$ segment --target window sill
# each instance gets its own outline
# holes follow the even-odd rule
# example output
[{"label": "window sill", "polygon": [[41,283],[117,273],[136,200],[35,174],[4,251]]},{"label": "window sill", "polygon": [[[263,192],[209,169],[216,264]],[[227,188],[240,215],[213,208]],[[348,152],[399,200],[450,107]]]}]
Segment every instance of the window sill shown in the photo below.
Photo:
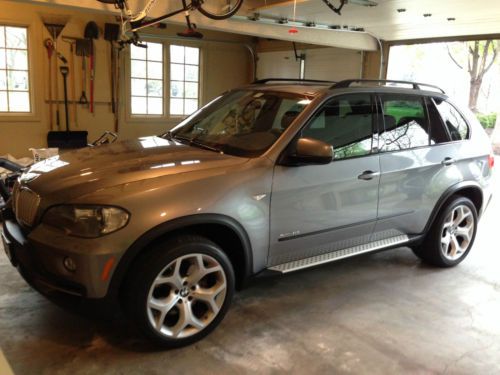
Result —
[{"label": "window sill", "polygon": [[39,122],[41,121],[40,116],[37,115],[32,113],[13,113],[3,112],[1,113],[0,114],[0,124],[2,123],[17,122]]}]

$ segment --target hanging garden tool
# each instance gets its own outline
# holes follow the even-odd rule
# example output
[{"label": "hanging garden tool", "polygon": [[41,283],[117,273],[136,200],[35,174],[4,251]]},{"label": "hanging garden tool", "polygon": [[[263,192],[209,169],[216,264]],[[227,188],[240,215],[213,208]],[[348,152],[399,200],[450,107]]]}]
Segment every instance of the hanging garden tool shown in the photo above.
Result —
[{"label": "hanging garden tool", "polygon": [[45,26],[50,35],[51,35],[54,47],[54,53],[56,57],[54,67],[54,72],[53,76],[55,79],[55,90],[56,112],[56,122],[58,129],[60,126],[60,113],[59,92],[59,83],[57,68],[58,67],[57,58],[61,59],[61,61],[65,62],[64,57],[58,52],[57,41],[60,34],[64,28],[69,18],[63,16],[59,17],[53,16],[42,17]]},{"label": "hanging garden tool", "polygon": [[75,63],[74,59],[75,50],[76,38],[68,37],[63,35],[62,38],[63,42],[69,43],[70,50],[69,63],[69,72],[71,93],[72,117],[73,122],[77,127],[77,118],[76,85],[76,78]]},{"label": "hanging garden tool", "polygon": [[54,130],[53,111],[53,96],[52,89],[53,85],[52,80],[52,58],[54,50],[54,46],[53,41],[49,38],[44,40],[44,45],[47,50],[48,60],[48,77],[49,85],[48,83],[49,103],[49,118],[50,130]]},{"label": "hanging garden tool", "polygon": [[82,60],[81,87],[81,95],[79,99],[78,103],[86,106],[88,105],[88,101],[86,93],[87,81],[87,69],[86,58],[90,56],[91,45],[88,39],[76,39],[76,55],[81,56]]},{"label": "hanging garden tool", "polygon": [[95,48],[93,40],[98,39],[99,35],[99,30],[97,24],[93,21],[91,21],[86,24],[84,35],[86,39],[90,40],[91,44],[91,48],[89,61],[90,81],[90,105],[89,109],[91,113],[94,113],[94,91],[95,69]]},{"label": "hanging garden tool", "polygon": [[55,147],[63,149],[81,148],[87,146],[87,131],[70,131],[68,101],[67,79],[69,72],[69,68],[65,65],[60,67],[60,72],[63,78],[64,105],[65,111],[65,131],[53,131],[49,132],[47,141],[49,147]]},{"label": "hanging garden tool", "polygon": [[105,23],[104,39],[109,41],[110,47],[110,78],[111,100],[111,109],[114,116],[114,131],[117,132],[118,122],[118,117],[116,105],[116,96],[117,68],[117,63],[114,43],[119,40],[120,29],[120,25],[117,24]]}]

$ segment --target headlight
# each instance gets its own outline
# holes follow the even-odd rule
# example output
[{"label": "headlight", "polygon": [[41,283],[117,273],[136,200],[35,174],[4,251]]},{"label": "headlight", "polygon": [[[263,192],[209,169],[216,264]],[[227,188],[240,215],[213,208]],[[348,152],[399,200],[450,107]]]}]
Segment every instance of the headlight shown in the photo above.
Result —
[{"label": "headlight", "polygon": [[104,206],[83,206],[61,205],[50,208],[43,217],[42,221],[46,224],[60,229],[71,235],[88,238],[94,238],[117,231],[127,225],[130,216],[128,212],[118,207]]}]

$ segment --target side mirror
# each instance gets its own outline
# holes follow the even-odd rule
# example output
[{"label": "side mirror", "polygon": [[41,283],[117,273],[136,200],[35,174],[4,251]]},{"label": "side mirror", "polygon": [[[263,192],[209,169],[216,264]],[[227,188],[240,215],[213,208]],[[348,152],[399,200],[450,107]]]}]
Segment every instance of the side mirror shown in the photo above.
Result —
[{"label": "side mirror", "polygon": [[299,138],[296,144],[295,152],[287,156],[288,164],[294,165],[313,164],[329,164],[333,159],[333,147],[325,142],[312,138]]}]

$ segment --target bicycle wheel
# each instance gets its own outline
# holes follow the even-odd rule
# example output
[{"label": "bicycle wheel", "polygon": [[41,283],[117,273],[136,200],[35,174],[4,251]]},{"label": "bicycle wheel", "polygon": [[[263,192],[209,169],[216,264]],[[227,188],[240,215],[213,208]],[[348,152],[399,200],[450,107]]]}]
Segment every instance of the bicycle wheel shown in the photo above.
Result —
[{"label": "bicycle wheel", "polygon": [[201,13],[207,17],[215,20],[219,20],[226,19],[234,15],[238,11],[242,4],[244,0],[199,0],[200,5],[198,9]]}]

